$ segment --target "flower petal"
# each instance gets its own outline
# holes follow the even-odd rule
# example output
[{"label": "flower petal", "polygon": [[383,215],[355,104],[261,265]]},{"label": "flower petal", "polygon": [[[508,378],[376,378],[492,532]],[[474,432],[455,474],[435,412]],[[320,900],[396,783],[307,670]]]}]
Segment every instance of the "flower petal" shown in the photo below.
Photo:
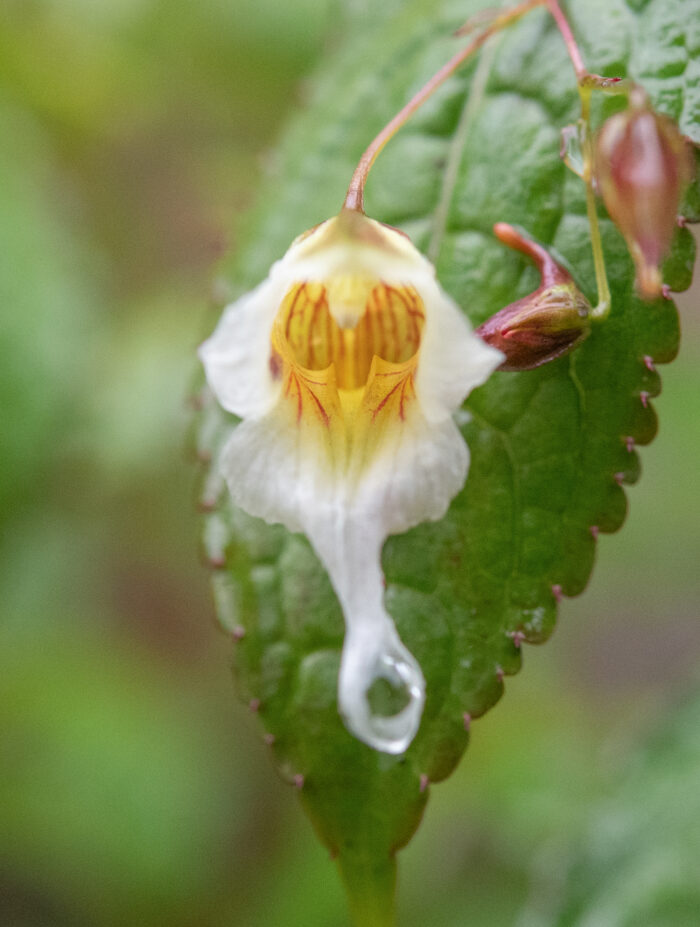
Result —
[{"label": "flower petal", "polygon": [[277,400],[279,385],[274,379],[269,367],[270,345],[270,330],[287,285],[283,274],[275,273],[276,264],[269,277],[257,287],[227,307],[214,333],[199,348],[199,356],[204,366],[208,381],[222,407],[242,418],[264,415]]},{"label": "flower petal", "polygon": [[449,416],[472,390],[484,382],[503,360],[503,355],[474,334],[459,307],[438,285],[432,274],[426,274],[423,278],[414,282],[426,305],[430,306],[421,346],[421,357],[415,386],[419,393],[421,405],[427,417],[435,421]]},{"label": "flower petal", "polygon": [[[424,698],[424,681],[417,663],[401,642],[383,604],[384,589],[380,563],[382,545],[389,534],[402,532],[425,520],[442,518],[451,500],[465,482],[469,451],[452,419],[429,423],[418,407],[402,421],[394,410],[387,410],[388,421],[374,426],[382,432],[373,436],[381,447],[363,468],[361,442],[347,473],[330,465],[328,457],[319,451],[325,439],[314,433],[328,427],[319,420],[291,427],[282,401],[265,417],[240,423],[223,452],[222,467],[234,502],[252,514],[306,534],[327,570],[342,607],[347,627],[339,685],[339,708],[349,728],[363,741],[384,752],[399,753],[406,749],[418,729]],[[373,713],[368,699],[373,683],[380,678],[405,692],[408,703],[399,714],[387,718]]]},{"label": "flower petal", "polygon": [[[249,513],[306,535],[327,570],[344,612],[346,631],[339,682],[339,709],[350,731],[370,746],[389,753],[403,753],[418,729],[425,696],[425,683],[418,663],[401,642],[385,606],[380,552],[387,536],[442,517],[466,480],[469,451],[451,416],[467,394],[500,364],[504,356],[477,337],[455,303],[438,287],[433,268],[404,235],[363,216],[340,214],[298,239],[261,286],[229,307],[214,335],[200,349],[208,380],[222,405],[242,418],[223,451],[220,463],[234,502]],[[373,688],[378,679],[386,681],[404,702],[398,713],[387,715],[374,708]]]}]

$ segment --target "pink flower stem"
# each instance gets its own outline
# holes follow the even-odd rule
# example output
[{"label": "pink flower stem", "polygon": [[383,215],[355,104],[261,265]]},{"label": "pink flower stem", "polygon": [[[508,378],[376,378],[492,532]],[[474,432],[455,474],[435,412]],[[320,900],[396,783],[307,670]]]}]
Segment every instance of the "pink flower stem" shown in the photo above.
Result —
[{"label": "pink flower stem", "polygon": [[516,6],[499,14],[492,22],[463,49],[455,55],[431,78],[379,133],[364,152],[353,174],[344,203],[344,208],[364,213],[364,188],[371,168],[378,155],[387,143],[406,122],[459,67],[468,58],[484,44],[490,37],[534,8],[543,4],[544,0],[525,0]]},{"label": "pink flower stem", "polygon": [[585,80],[589,73],[584,65],[581,54],[568,22],[559,4],[558,0],[546,0],[546,4],[548,9],[555,21],[565,44],[576,74],[577,80],[580,82]]}]

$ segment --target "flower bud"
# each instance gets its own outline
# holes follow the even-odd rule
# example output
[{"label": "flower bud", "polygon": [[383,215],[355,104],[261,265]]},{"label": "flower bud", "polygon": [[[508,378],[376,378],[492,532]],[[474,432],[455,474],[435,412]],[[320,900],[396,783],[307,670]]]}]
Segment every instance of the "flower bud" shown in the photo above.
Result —
[{"label": "flower bud", "polygon": [[590,328],[590,306],[583,294],[579,291],[569,273],[563,268],[539,245],[523,237],[510,225],[499,223],[494,226],[494,233],[505,244],[531,257],[542,274],[540,287],[532,293],[505,307],[481,325],[476,331],[486,342],[504,353],[506,358],[498,369],[505,371],[514,371],[532,369],[568,353],[588,335]]},{"label": "flower bud", "polygon": [[635,263],[637,288],[643,298],[652,299],[661,295],[662,282],[659,266],[669,250],[676,225],[678,209],[684,188],[692,177],[693,169],[689,146],[672,120],[652,110],[642,89],[637,87],[630,95],[630,105],[626,110],[611,117],[603,125],[596,138],[594,168],[598,187],[610,216],[623,234]]}]

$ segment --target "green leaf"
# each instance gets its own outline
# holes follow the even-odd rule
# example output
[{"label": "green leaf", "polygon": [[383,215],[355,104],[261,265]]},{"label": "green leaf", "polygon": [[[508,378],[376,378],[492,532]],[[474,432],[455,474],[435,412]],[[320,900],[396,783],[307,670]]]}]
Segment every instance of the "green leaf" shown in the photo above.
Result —
[{"label": "green leaf", "polygon": [[648,927],[689,927],[696,924],[700,902],[700,881],[697,876],[697,862],[700,851],[700,794],[697,785],[700,775],[700,694],[697,690],[670,707],[666,717],[622,771],[616,770],[615,782],[605,800],[592,810],[587,828],[568,849],[564,873],[559,872],[559,884],[554,890],[554,897],[560,896],[553,915],[542,918],[532,911],[527,923],[563,927],[604,924],[608,927],[632,927],[641,923]]},{"label": "green leaf", "polygon": [[[214,583],[221,622],[236,636],[235,663],[241,696],[258,712],[278,769],[296,786],[320,838],[338,858],[362,923],[390,924],[394,852],[410,839],[420,820],[431,783],[450,775],[468,743],[468,725],[501,698],[504,678],[521,667],[520,641],[542,643],[555,625],[558,594],[577,595],[584,589],[593,566],[596,534],[620,528],[628,505],[622,485],[637,481],[640,463],[634,446],[650,442],[657,428],[650,400],[661,388],[654,364],[672,361],[678,345],[677,315],[670,300],[646,305],[633,295],[633,267],[620,234],[601,211],[602,231],[613,297],[613,312],[575,354],[530,372],[496,374],[470,397],[460,426],[473,456],[468,481],[441,522],[422,525],[385,544],[386,603],[402,639],[421,664],[428,687],[421,731],[403,757],[377,753],[351,737],[337,717],[336,686],[343,632],[342,615],[329,582],[307,540],[230,509],[220,477],[210,470],[202,494],[208,510],[204,543],[216,571]],[[534,287],[533,270],[496,240],[491,230],[497,220],[520,225],[564,256],[592,300],[596,294],[583,185],[559,159],[559,130],[579,116],[575,81],[563,45],[548,15],[539,9],[494,42],[484,93],[474,90],[472,63],[452,78],[386,149],[367,187],[368,214],[401,227],[435,259],[440,280],[476,325]],[[415,1],[389,20],[383,12],[347,25],[347,39],[319,73],[310,107],[290,126],[231,276],[239,293],[259,282],[297,234],[338,211],[353,167],[369,140],[456,49],[451,34],[480,4]],[[680,119],[685,132],[693,131],[692,48],[699,42],[691,2],[590,0],[576,4],[572,22],[592,71],[643,79],[659,108]],[[672,290],[687,287],[695,251],[689,231],[680,229],[664,275]],[[207,401],[199,433],[200,453],[212,457],[234,421]],[[598,107],[598,118],[613,105],[605,99]]]}]

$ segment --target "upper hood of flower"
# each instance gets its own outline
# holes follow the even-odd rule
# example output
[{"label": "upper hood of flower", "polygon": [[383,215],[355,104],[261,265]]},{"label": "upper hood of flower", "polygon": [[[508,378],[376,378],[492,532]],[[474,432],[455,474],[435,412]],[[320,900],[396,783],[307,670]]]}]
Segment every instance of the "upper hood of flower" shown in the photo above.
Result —
[{"label": "upper hood of flower", "polygon": [[[467,476],[468,450],[451,416],[471,389],[483,382],[504,358],[472,332],[461,311],[436,283],[434,269],[403,233],[353,212],[346,211],[299,237],[261,285],[228,307],[212,337],[199,349],[208,380],[222,406],[242,418],[222,453],[221,465],[235,503],[250,513],[306,534],[327,570],[343,609],[347,627],[339,686],[339,708],[349,728],[366,743],[388,752],[403,752],[418,728],[424,697],[424,681],[416,661],[402,644],[384,607],[380,556],[384,540],[425,520],[440,519]],[[376,716],[370,708],[367,691],[381,677],[406,692],[407,704],[396,716]]]}]

